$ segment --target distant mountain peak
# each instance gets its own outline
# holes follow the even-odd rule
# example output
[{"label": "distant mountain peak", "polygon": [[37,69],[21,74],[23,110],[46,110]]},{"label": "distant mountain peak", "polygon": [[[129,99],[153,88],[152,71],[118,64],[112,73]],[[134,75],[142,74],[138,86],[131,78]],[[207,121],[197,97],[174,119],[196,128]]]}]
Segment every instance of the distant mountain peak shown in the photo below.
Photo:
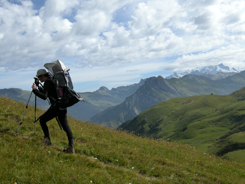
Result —
[{"label": "distant mountain peak", "polygon": [[227,73],[239,73],[240,71],[234,68],[229,68],[231,67],[226,66],[222,63],[218,64],[220,65],[214,65],[202,67],[199,67],[195,69],[185,71],[185,72],[180,73],[174,72],[173,74],[166,77],[165,77],[166,79],[175,78],[180,78],[186,75],[201,75],[210,74]]},{"label": "distant mountain peak", "polygon": [[102,86],[96,91],[104,91],[105,92],[110,90],[107,88],[108,87]]}]

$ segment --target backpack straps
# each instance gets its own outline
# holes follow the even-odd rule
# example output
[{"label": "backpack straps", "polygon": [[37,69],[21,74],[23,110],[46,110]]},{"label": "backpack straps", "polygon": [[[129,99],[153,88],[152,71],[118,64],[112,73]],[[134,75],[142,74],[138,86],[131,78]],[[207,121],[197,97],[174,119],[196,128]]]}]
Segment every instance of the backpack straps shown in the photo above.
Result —
[{"label": "backpack straps", "polygon": [[57,96],[57,99],[60,100],[61,100],[62,96],[63,98],[63,93],[62,88],[59,87],[59,81],[56,79],[52,79],[52,80],[54,84]]}]

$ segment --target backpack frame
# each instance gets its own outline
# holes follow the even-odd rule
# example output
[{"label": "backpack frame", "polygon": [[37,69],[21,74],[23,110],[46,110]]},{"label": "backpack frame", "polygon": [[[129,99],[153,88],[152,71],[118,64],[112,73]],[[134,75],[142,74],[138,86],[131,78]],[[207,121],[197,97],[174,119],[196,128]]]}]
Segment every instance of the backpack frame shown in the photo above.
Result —
[{"label": "backpack frame", "polygon": [[84,99],[80,97],[80,95],[73,90],[73,86],[71,78],[69,72],[70,69],[67,69],[63,63],[59,60],[57,60],[52,62],[44,64],[44,66],[49,72],[51,76],[51,79],[55,85],[57,96],[56,102],[57,102],[59,107],[62,108],[66,108],[71,106],[75,104],[80,101],[84,101]]}]

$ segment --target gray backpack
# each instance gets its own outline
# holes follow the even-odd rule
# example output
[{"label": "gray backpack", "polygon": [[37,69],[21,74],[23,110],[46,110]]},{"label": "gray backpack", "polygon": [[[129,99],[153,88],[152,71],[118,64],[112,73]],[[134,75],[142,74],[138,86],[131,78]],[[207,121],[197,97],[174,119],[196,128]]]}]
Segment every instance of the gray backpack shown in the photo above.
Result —
[{"label": "gray backpack", "polygon": [[80,97],[80,95],[73,90],[73,86],[71,78],[69,72],[70,69],[66,68],[64,64],[59,60],[57,60],[52,62],[44,64],[44,67],[47,69],[51,76],[52,81],[54,82],[56,88],[57,96],[56,102],[57,102],[59,107],[62,108],[66,108],[71,106],[75,104],[80,101],[84,101],[84,99]]}]

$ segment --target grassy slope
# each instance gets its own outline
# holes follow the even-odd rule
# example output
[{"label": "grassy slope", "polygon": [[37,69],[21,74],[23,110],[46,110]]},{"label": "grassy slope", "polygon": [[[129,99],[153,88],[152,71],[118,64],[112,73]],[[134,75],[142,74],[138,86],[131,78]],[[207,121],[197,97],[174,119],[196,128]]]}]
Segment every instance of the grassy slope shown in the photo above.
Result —
[{"label": "grassy slope", "polygon": [[[245,126],[244,122],[245,118],[245,105],[244,100],[245,88],[244,88],[230,95],[225,96],[217,95],[204,95],[181,98],[177,98],[162,102],[142,113],[137,117],[125,123],[121,127],[122,129],[135,132],[135,133],[150,137],[167,139],[171,139],[195,146],[199,151],[222,155],[227,154],[229,151],[225,153],[225,149],[233,146],[235,150],[235,143],[240,140],[239,150],[244,147],[245,139],[240,132],[245,130]],[[244,151],[240,151],[240,153],[245,153]],[[220,138],[219,141],[215,139]]]},{"label": "grassy slope", "polygon": [[[69,123],[74,134],[76,153],[75,155],[66,154],[61,151],[67,144],[66,136],[64,132],[59,129],[57,124],[53,119],[49,124],[52,142],[52,146],[44,146],[41,144],[43,135],[39,123],[36,127],[36,134],[34,131],[34,108],[30,106],[27,110],[18,135],[16,133],[25,108],[25,104],[10,100],[6,98],[0,98],[0,144],[1,148],[0,153],[0,183],[106,183],[137,183],[141,184],[146,183],[230,183],[245,183],[245,166],[244,164],[222,159],[214,156],[197,152],[194,148],[187,145],[164,141],[138,137],[134,135],[79,121],[69,118]],[[36,114],[41,115],[44,111],[38,110]]]}]

